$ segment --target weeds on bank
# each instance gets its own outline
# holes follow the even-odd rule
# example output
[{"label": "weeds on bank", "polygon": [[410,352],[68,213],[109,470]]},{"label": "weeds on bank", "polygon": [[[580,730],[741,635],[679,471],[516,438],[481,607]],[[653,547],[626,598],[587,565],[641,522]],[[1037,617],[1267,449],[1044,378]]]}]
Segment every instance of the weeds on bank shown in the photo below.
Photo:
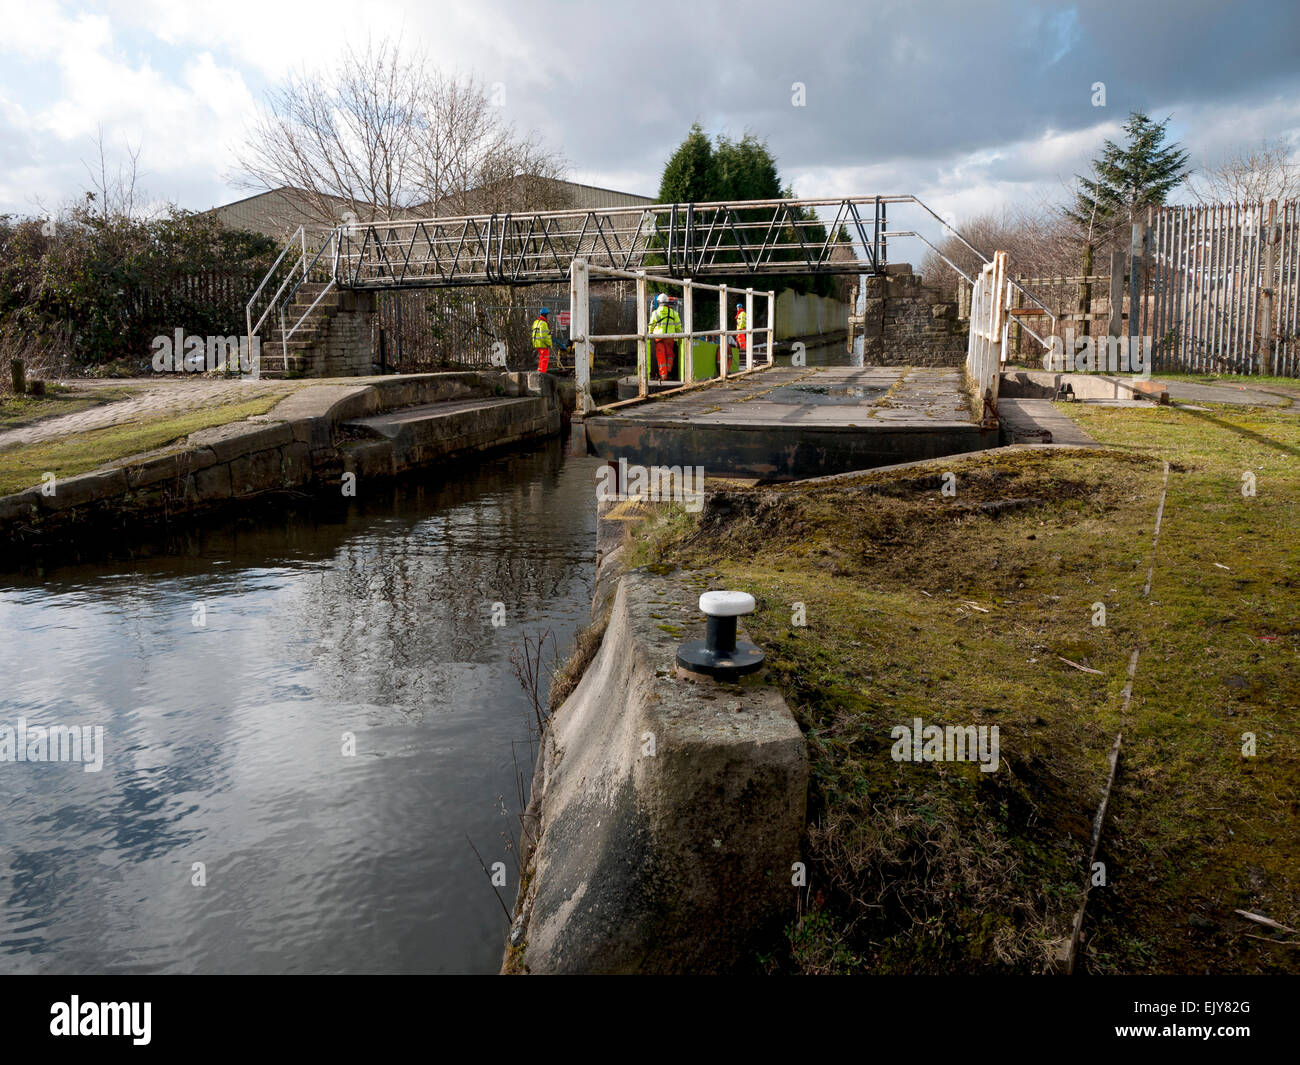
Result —
[{"label": "weeds on bank", "polygon": [[[1125,746],[1100,856],[1109,879],[1090,899],[1084,966],[1099,972],[1295,971],[1296,951],[1244,939],[1234,908],[1253,909],[1294,926],[1300,917],[1300,875],[1293,823],[1299,809],[1300,597],[1294,532],[1300,513],[1300,418],[1280,412],[1062,406],[1109,450],[1005,452],[917,471],[871,474],[832,483],[715,494],[698,522],[667,510],[639,531],[633,564],[673,561],[718,573],[717,585],[748,589],[759,602],[747,625],[808,736],[812,773],[807,844],[808,888],[786,944],[768,959],[776,971],[972,972],[1044,970],[1054,946],[1068,930],[1084,879],[1083,862],[1111,741],[1122,728]],[[928,724],[998,724],[1003,765],[993,774],[967,764],[894,762],[889,729],[918,717]],[[1165,460],[1172,466],[1152,592],[1142,596]],[[1140,661],[1128,714],[1120,712],[1132,650]],[[1248,730],[1259,736],[1260,754],[1243,759],[1240,736]],[[1255,473],[1259,493],[1242,496],[1244,472]],[[955,495],[944,494],[944,472],[954,474]],[[987,508],[1012,499],[1030,502],[1015,509]]]}]

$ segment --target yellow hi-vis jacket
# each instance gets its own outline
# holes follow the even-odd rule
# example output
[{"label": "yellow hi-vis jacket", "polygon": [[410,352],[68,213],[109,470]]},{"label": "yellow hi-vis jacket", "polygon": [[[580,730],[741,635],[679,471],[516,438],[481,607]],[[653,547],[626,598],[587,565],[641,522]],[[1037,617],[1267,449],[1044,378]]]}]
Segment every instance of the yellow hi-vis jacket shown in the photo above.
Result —
[{"label": "yellow hi-vis jacket", "polygon": [[654,334],[683,332],[681,319],[677,312],[669,305],[662,305],[655,310],[649,322],[649,332]]},{"label": "yellow hi-vis jacket", "polygon": [[737,311],[736,322],[736,329],[743,330],[747,328],[747,316],[744,310]]},{"label": "yellow hi-vis jacket", "polygon": [[533,349],[552,348],[552,340],[548,323],[546,319],[540,316],[532,324],[531,340]]}]

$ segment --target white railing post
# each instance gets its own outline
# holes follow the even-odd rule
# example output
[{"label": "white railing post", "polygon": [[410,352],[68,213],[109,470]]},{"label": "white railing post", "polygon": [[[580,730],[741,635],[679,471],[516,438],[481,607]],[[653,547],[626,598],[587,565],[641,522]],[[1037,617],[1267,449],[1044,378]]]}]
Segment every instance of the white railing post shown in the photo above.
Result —
[{"label": "white railing post", "polygon": [[753,367],[753,301],[754,291],[750,287],[746,292],[746,331],[745,335],[746,353],[745,369],[750,371]]},{"label": "white railing post", "polygon": [[993,312],[993,326],[991,330],[992,356],[988,370],[988,382],[987,387],[991,393],[991,399],[995,404],[998,397],[1001,371],[1006,349],[1006,324],[1008,317],[1005,313],[1006,294],[1009,290],[1006,265],[1007,255],[1006,251],[998,251],[994,255],[996,277]]},{"label": "white railing post", "polygon": [[727,287],[724,283],[719,290],[719,372],[721,379],[725,380],[727,376],[729,357],[727,330]]},{"label": "white railing post", "polygon": [[649,368],[647,334],[648,330],[647,313],[647,300],[648,292],[645,272],[638,272],[636,283],[637,313],[637,356],[638,396],[645,399],[649,391]]},{"label": "white railing post", "polygon": [[682,347],[683,354],[682,381],[683,385],[693,384],[693,285],[689,278],[685,280],[683,299],[683,329],[688,334],[684,339]]},{"label": "white railing post", "polygon": [[570,336],[575,358],[576,408],[580,416],[589,413],[594,407],[590,391],[591,344],[590,340],[587,262],[583,259],[575,258],[571,264],[570,277]]},{"label": "white railing post", "polygon": [[774,347],[775,333],[774,322],[776,303],[774,290],[769,290],[767,297],[768,326],[767,331],[767,362],[770,367],[774,362]]}]

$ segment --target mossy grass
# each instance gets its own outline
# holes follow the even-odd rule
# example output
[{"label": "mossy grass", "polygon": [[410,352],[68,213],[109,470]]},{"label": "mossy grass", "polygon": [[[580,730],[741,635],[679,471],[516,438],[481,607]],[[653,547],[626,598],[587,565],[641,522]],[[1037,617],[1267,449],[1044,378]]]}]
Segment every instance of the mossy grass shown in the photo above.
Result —
[{"label": "mossy grass", "polygon": [[[812,972],[1045,972],[1079,905],[1091,827],[1116,732],[1125,742],[1101,846],[1107,884],[1092,890],[1080,968],[1097,973],[1292,972],[1300,968],[1300,951],[1247,938],[1235,908],[1256,910],[1293,927],[1300,921],[1300,847],[1293,827],[1300,802],[1300,560],[1300,418],[1283,411],[1210,406],[1208,411],[1060,404],[1105,449],[1011,450],[910,471],[872,474],[833,483],[735,491],[713,497],[699,520],[670,509],[638,530],[634,557],[717,573],[713,583],[754,593],[759,609],[745,622],[808,737],[812,767],[807,848],[808,884],[785,945],[765,956],[772,970]],[[889,729],[917,717],[927,724],[999,725],[1002,765],[992,774],[966,764],[895,762]],[[1150,594],[1143,596],[1166,460],[1171,469]],[[1014,498],[1042,501],[992,516],[972,504]],[[1123,696],[1133,650],[1140,656],[1128,711]],[[954,473],[955,497],[943,494],[943,472]],[[1247,731],[1257,738],[1254,757],[1241,753]],[[1255,474],[1255,496],[1243,495],[1244,473]]]},{"label": "mossy grass", "polygon": [[19,446],[0,451],[0,495],[10,494],[40,484],[44,473],[49,472],[61,479],[92,471],[110,462],[177,443],[198,430],[237,421],[266,412],[282,399],[283,395],[271,394],[248,400],[121,424],[48,441]]},{"label": "mossy grass", "polygon": [[1246,387],[1257,386],[1270,386],[1287,388],[1300,392],[1300,378],[1271,375],[1254,375],[1223,373],[1202,374],[1170,372],[1153,372],[1151,376],[1156,379],[1205,384],[1216,383],[1229,383]]}]

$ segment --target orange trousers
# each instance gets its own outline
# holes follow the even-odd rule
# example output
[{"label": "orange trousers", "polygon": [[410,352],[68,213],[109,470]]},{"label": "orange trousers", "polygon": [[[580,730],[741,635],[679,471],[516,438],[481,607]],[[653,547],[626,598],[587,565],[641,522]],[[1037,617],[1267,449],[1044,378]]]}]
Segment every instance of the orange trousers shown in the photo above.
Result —
[{"label": "orange trousers", "polygon": [[538,372],[543,373],[547,372],[549,361],[550,348],[537,348],[538,360]]},{"label": "orange trousers", "polygon": [[675,340],[656,340],[655,347],[660,380],[667,380],[672,371],[675,357]]}]

